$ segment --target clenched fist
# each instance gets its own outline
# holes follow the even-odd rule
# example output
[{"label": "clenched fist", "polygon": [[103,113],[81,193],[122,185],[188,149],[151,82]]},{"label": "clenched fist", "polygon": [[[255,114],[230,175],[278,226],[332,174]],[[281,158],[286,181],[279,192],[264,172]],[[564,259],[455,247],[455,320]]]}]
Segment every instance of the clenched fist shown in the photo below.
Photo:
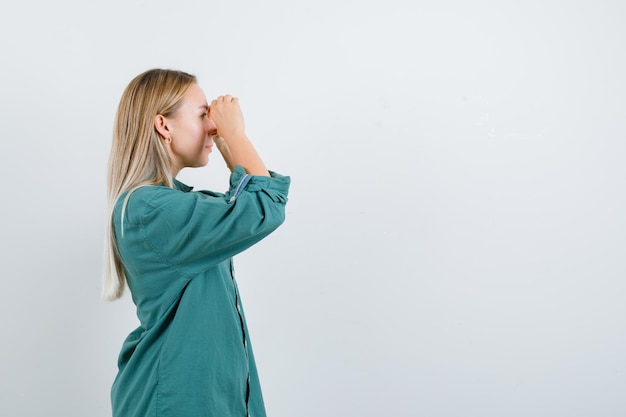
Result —
[{"label": "clenched fist", "polygon": [[210,109],[210,117],[216,126],[217,134],[227,141],[235,139],[239,137],[245,136],[245,126],[242,112],[237,98],[229,95],[220,96],[211,102]]}]

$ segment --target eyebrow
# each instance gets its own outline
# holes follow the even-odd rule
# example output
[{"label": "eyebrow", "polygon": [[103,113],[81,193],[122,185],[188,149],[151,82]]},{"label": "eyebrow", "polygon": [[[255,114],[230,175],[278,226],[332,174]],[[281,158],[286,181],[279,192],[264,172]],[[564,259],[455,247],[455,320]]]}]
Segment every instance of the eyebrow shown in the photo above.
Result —
[{"label": "eyebrow", "polygon": [[210,108],[211,107],[205,104],[200,106],[199,105],[198,109],[202,109],[208,111]]}]

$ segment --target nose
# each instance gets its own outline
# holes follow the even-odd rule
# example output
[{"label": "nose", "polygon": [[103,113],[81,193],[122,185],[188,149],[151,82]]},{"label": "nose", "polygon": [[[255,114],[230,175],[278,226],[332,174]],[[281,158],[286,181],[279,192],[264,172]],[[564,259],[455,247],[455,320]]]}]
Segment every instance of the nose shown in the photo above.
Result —
[{"label": "nose", "polygon": [[209,117],[207,117],[206,129],[209,135],[215,134],[217,132],[217,128],[215,124],[211,118]]}]

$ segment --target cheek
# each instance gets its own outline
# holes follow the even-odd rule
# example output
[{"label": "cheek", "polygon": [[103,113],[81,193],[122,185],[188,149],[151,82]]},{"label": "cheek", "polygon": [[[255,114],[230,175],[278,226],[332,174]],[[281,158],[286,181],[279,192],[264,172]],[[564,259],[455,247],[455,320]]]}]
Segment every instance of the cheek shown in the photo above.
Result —
[{"label": "cheek", "polygon": [[204,140],[205,134],[205,130],[202,124],[201,123],[197,123],[193,125],[193,135],[194,139],[199,140]]}]

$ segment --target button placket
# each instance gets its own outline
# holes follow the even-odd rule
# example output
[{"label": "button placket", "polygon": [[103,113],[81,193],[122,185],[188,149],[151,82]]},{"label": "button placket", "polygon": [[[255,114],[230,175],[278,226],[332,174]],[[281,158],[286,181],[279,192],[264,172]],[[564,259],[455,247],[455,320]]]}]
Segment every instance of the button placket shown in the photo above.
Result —
[{"label": "button placket", "polygon": [[[234,264],[231,258],[230,265],[231,277],[233,281],[233,287],[235,298],[235,305],[238,313],[241,329],[243,342],[244,352],[247,361],[248,359],[248,352],[247,335],[245,331],[243,316],[242,311],[238,289],[236,284],[235,277]],[[246,412],[248,417],[249,417],[249,412],[248,408],[249,404],[250,388],[250,375],[248,370],[246,382]]]}]

